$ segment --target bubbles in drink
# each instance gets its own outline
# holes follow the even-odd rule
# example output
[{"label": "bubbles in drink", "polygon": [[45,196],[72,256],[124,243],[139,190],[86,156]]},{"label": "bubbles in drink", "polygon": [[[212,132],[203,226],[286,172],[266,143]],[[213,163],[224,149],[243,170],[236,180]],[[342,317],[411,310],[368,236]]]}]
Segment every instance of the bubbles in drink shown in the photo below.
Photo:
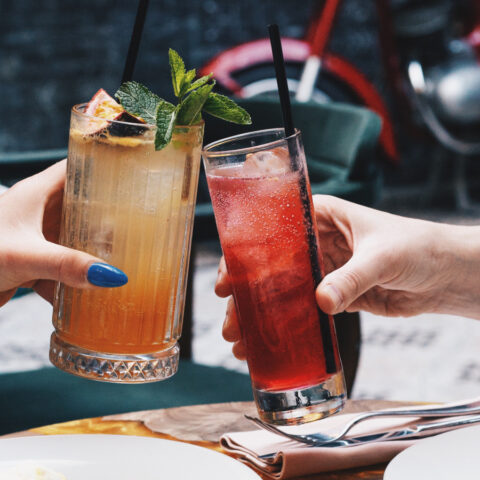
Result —
[{"label": "bubbles in drink", "polygon": [[299,171],[291,171],[287,148],[277,148],[250,156],[244,163],[212,170],[207,176],[223,250],[234,286],[244,338],[247,345],[249,368],[255,387],[268,389],[283,388],[294,388],[321,381],[327,375],[323,358],[318,352],[322,344],[322,337],[315,299],[315,283],[312,275],[302,201],[299,191]]}]

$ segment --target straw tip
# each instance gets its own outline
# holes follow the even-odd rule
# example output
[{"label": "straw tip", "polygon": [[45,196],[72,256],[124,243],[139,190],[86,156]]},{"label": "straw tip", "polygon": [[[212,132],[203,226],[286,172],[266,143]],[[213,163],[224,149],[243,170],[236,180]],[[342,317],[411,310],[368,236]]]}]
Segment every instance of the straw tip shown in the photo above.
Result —
[{"label": "straw tip", "polygon": [[278,90],[284,123],[285,131],[286,136],[290,136],[295,133],[292,116],[289,94],[288,82],[286,73],[281,41],[278,25],[272,24],[268,26],[275,70],[276,74]]}]

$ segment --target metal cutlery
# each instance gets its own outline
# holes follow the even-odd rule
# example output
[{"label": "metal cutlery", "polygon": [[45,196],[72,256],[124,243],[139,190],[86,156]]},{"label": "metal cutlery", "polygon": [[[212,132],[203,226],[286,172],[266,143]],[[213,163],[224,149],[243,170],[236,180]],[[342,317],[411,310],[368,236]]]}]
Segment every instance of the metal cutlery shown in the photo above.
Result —
[{"label": "metal cutlery", "polygon": [[[449,420],[441,422],[431,422],[417,425],[396,430],[392,430],[368,435],[364,435],[348,438],[334,442],[316,445],[308,444],[311,448],[317,447],[328,448],[357,446],[384,441],[405,440],[432,436],[452,430],[456,428],[460,428],[478,423],[480,423],[480,415],[472,417],[454,420]],[[273,452],[260,456],[265,459],[274,457],[277,452]]]},{"label": "metal cutlery", "polygon": [[336,442],[332,442],[322,445],[323,447],[346,446],[350,446],[370,443],[384,441],[400,440],[430,436],[448,431],[456,428],[470,425],[480,423],[480,414],[475,416],[465,417],[460,419],[421,423],[409,427],[372,434],[359,436],[351,438],[345,438]]},{"label": "metal cutlery", "polygon": [[359,415],[348,422],[338,434],[333,436],[321,433],[297,434],[289,433],[274,426],[266,423],[257,418],[250,417],[246,415],[245,417],[260,427],[268,431],[288,438],[303,443],[315,446],[320,446],[341,441],[352,428],[359,423],[369,418],[385,416],[416,416],[426,418],[456,416],[480,414],[480,400],[477,399],[464,404],[444,405],[440,407],[416,408],[392,410],[384,410],[368,412]]}]

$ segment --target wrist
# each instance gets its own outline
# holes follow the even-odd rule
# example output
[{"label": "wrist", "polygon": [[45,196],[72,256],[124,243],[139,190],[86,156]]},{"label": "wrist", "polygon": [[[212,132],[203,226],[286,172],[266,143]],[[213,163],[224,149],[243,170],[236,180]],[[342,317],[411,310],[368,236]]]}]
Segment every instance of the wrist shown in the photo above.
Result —
[{"label": "wrist", "polygon": [[446,287],[442,293],[438,307],[437,312],[453,314],[480,319],[480,227],[474,226],[459,226],[442,224],[436,238],[436,254],[441,256],[445,259],[443,272],[439,272],[445,282]]}]

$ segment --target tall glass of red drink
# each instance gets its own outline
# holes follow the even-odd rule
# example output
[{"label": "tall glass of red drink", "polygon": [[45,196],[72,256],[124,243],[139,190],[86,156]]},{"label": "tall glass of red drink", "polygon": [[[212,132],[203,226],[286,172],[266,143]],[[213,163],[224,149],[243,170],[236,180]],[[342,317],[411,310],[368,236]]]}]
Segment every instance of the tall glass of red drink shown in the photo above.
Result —
[{"label": "tall glass of red drink", "polygon": [[315,300],[315,289],[322,277],[322,261],[303,147],[300,131],[285,139],[284,129],[270,129],[236,136],[218,141],[205,147],[203,157],[219,235],[232,287],[255,398],[259,414],[264,421],[277,424],[295,424],[315,420],[338,411],[343,407],[346,396],[333,319],[319,310]]}]

